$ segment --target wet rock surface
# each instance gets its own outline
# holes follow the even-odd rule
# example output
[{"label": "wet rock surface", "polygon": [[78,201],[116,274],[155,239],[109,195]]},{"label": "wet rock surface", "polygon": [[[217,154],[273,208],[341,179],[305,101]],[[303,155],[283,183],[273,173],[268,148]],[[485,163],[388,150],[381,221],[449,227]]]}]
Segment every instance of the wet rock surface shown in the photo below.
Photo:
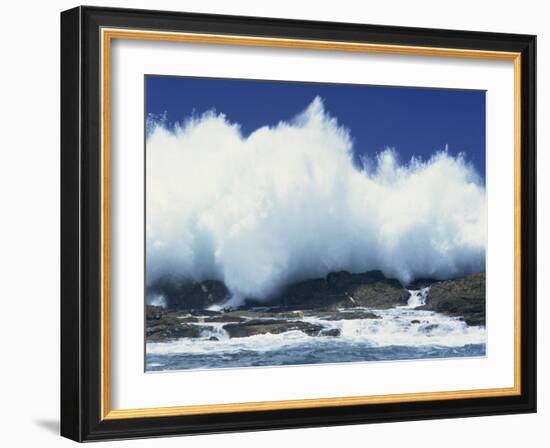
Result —
[{"label": "wet rock surface", "polygon": [[[309,336],[339,337],[341,330],[330,325],[334,321],[368,319],[381,319],[376,311],[406,305],[411,294],[396,279],[386,279],[380,271],[372,271],[361,274],[352,274],[343,271],[329,274],[326,278],[309,280],[289,286],[285,291],[267,303],[248,299],[243,307],[235,309],[208,310],[208,306],[224,304],[228,298],[227,288],[220,282],[212,281],[173,286],[173,296],[168,296],[166,308],[146,305],[146,341],[151,342],[161,342],[184,338],[205,337],[212,341],[219,340],[219,335],[205,335],[205,331],[222,328],[226,337],[236,338],[267,334],[278,334],[291,331],[300,331]],[[438,281],[428,284],[428,280],[420,281],[417,286],[422,287],[430,286],[425,304],[414,309],[432,311],[461,319],[468,325],[485,326],[485,273],[480,273],[452,280]],[[419,319],[411,319],[410,325],[420,325]],[[436,326],[423,329],[429,332],[437,330]]]},{"label": "wet rock surface", "polygon": [[485,273],[479,273],[457,279],[438,282],[431,285],[426,304],[418,309],[423,309],[433,311],[447,315],[463,318],[468,325],[474,326],[485,325],[486,311],[485,295],[486,291]]},{"label": "wet rock surface", "polygon": [[163,278],[158,280],[152,285],[148,287],[148,295],[155,296],[162,296],[166,304],[167,310],[206,310],[211,306],[225,302],[229,297],[229,291],[223,282],[216,280],[206,280],[201,282],[189,281],[178,281],[171,278]]},{"label": "wet rock surface", "polygon": [[231,338],[242,337],[246,337],[263,334],[278,334],[290,331],[300,331],[310,336],[317,336],[323,329],[322,325],[301,321],[295,321],[271,319],[254,319],[252,320],[238,324],[229,324],[224,326],[223,328]]},{"label": "wet rock surface", "polygon": [[[334,310],[344,307],[367,307],[381,309],[386,309],[398,305],[406,304],[410,294],[401,284],[398,280],[385,277],[381,271],[369,271],[364,273],[354,274],[344,271],[330,273],[324,278],[312,279],[296,283],[289,286],[279,294],[266,301],[250,298],[244,299],[244,309],[263,307],[282,311],[316,309]],[[214,306],[222,306],[229,298],[229,292],[224,283],[216,280],[209,280],[200,282],[188,281],[179,281],[169,278],[165,278],[155,282],[152,286],[148,287],[148,296],[162,296],[168,310],[175,311],[204,312]]]},{"label": "wet rock surface", "polygon": [[182,338],[193,338],[200,337],[201,330],[198,326],[182,322],[177,316],[164,312],[163,308],[152,306],[147,306],[146,311],[146,340],[149,342],[156,342],[167,341]]},{"label": "wet rock surface", "polygon": [[[355,275],[345,271],[340,271],[328,274],[326,278],[308,280],[291,285],[277,297],[264,304],[270,306],[280,306],[290,309],[336,310],[341,308],[358,307],[365,307],[381,309],[390,308],[394,306],[406,304],[410,293],[395,279],[389,279],[384,276],[381,271],[371,271]],[[249,299],[246,304],[253,305],[260,305],[260,302]]]}]

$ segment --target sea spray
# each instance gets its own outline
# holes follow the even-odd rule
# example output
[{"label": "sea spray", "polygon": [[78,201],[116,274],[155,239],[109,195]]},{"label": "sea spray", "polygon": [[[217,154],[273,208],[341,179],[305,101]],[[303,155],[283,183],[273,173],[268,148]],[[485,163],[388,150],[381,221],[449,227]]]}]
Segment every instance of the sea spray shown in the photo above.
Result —
[{"label": "sea spray", "polygon": [[305,279],[324,277],[327,273],[342,270],[358,273],[380,268],[387,277],[398,277],[404,285],[419,277],[447,278],[485,270],[486,206],[485,190],[474,169],[462,155],[453,157],[443,150],[428,160],[399,161],[395,152],[389,148],[379,154],[369,168],[357,166],[353,161],[353,136],[325,111],[322,99],[316,98],[305,111],[290,121],[258,129],[245,138],[237,125],[221,114],[210,112],[172,128],[163,120],[148,123],[146,188],[146,248],[148,285],[165,276],[192,280],[216,279],[224,282],[232,295],[231,305],[238,305],[243,298],[267,299],[289,284]]}]

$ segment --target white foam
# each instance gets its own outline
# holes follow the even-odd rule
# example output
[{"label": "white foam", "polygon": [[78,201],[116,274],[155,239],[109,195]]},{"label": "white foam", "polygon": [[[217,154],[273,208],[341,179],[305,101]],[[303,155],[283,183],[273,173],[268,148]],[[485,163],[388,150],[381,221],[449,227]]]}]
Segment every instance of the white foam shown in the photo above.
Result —
[{"label": "white foam", "polygon": [[164,308],[166,308],[166,300],[164,296],[160,294],[157,294],[147,297],[147,304],[149,305],[156,306]]},{"label": "white foam", "polygon": [[289,122],[258,129],[245,138],[237,125],[221,114],[210,112],[169,129],[163,121],[150,123],[146,147],[147,167],[146,220],[147,284],[164,275],[224,281],[233,296],[231,304],[236,305],[245,297],[266,298],[291,283],[304,279],[322,277],[333,271],[362,272],[379,268],[389,277],[398,277],[404,284],[417,277],[446,278],[484,270],[486,234],[486,197],[484,188],[473,168],[462,155],[454,157],[443,151],[424,161],[414,159],[401,163],[396,152],[388,148],[360,169],[353,161],[353,136],[325,111],[322,100],[317,97],[305,111]]},{"label": "white foam", "polygon": [[[291,331],[279,334],[268,334],[239,338],[229,338],[225,335],[219,336],[220,329],[224,324],[212,324],[206,323],[201,325],[217,327],[213,332],[205,332],[201,338],[185,338],[169,342],[147,343],[147,354],[200,353],[233,353],[245,350],[252,350],[256,352],[266,352],[287,347],[294,347],[301,344],[322,344],[326,342],[347,344],[358,343],[374,346],[427,346],[460,347],[470,344],[482,344],[486,342],[486,331],[484,327],[467,325],[464,321],[429,311],[415,310],[408,307],[398,307],[385,310],[369,310],[380,316],[379,319],[347,319],[331,321],[316,317],[305,317],[300,320],[321,325],[328,329],[339,329],[341,333],[339,337],[323,336],[311,337],[299,331]],[[215,336],[220,340],[214,341],[207,340],[211,336]]]},{"label": "white foam", "polygon": [[412,308],[416,308],[420,306],[425,305],[430,290],[430,286],[415,290],[409,290],[410,296],[408,300],[407,307]]}]

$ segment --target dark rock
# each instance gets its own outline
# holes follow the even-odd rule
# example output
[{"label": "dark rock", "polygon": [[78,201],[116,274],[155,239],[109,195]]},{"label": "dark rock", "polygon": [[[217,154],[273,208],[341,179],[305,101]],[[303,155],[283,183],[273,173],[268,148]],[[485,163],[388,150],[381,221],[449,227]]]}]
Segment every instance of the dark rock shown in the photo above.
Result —
[{"label": "dark rock", "polygon": [[178,318],[180,323],[220,323],[239,322],[245,319],[244,318],[234,313],[232,314],[219,311],[201,310],[179,311],[167,311],[162,308],[148,305],[146,308],[146,320],[157,320],[165,317]]},{"label": "dark rock", "polygon": [[146,338],[147,342],[163,342],[181,338],[195,338],[200,336],[201,330],[198,326],[190,324],[182,323],[176,318],[169,316],[156,321],[152,324],[146,326]]},{"label": "dark rock", "polygon": [[411,290],[418,290],[426,287],[438,282],[439,280],[431,278],[421,278],[413,281],[407,285],[407,288]]},{"label": "dark rock", "polygon": [[422,327],[422,331],[426,332],[427,333],[431,332],[439,327],[439,325],[437,324],[429,324],[424,327]]},{"label": "dark rock", "polygon": [[[330,273],[324,278],[312,279],[292,284],[275,296],[265,302],[247,298],[245,307],[234,310],[214,311],[206,309],[213,305],[223,305],[229,297],[228,290],[222,282],[211,280],[200,282],[177,282],[171,279],[159,280],[147,292],[162,294],[167,301],[167,309],[155,306],[146,306],[147,340],[165,340],[181,337],[195,337],[201,332],[196,323],[228,323],[224,327],[231,337],[243,337],[255,334],[276,333],[298,330],[311,335],[319,334],[322,329],[320,325],[299,321],[305,316],[314,316],[328,320],[359,319],[372,319],[381,318],[377,314],[363,309],[385,309],[406,304],[411,294],[395,279],[387,279],[380,270],[356,274],[340,271]],[[485,274],[481,273],[453,280],[435,282],[431,284],[426,304],[416,309],[434,311],[463,319],[469,325],[485,325]],[[416,280],[410,287],[416,289],[429,285],[430,279]],[[415,318],[410,324],[420,324]]]},{"label": "dark rock", "polygon": [[370,271],[365,273],[355,274],[343,271],[328,274],[326,278],[311,279],[290,285],[278,295],[265,302],[254,301],[250,298],[247,302],[247,307],[258,306],[281,307],[287,310],[306,310],[310,309],[323,310],[336,310],[340,308],[365,307],[383,309],[406,303],[410,293],[404,289],[398,280],[385,278],[381,271]]},{"label": "dark rock", "polygon": [[317,317],[321,319],[330,321],[343,320],[370,319],[379,319],[382,317],[370,311],[362,310],[355,310],[350,310],[342,311],[338,310],[334,311],[314,312],[309,313],[309,315]]},{"label": "dark rock", "polygon": [[378,309],[384,309],[393,307],[407,302],[409,296],[409,292],[405,290],[399,285],[399,286],[390,281],[379,281],[372,284],[362,285],[354,287],[351,294],[355,301],[359,306]]},{"label": "dark rock", "polygon": [[200,317],[208,316],[215,317],[213,316],[218,316],[223,313],[221,311],[217,311],[205,309],[191,309],[189,310],[185,310],[186,313],[192,316],[202,316]]},{"label": "dark rock", "polygon": [[183,315],[177,313],[179,312],[170,313],[170,315],[178,316],[181,322],[186,323],[220,323],[239,322],[243,320],[243,319],[235,315],[227,315],[221,312],[215,315],[210,314],[205,316],[185,314]]},{"label": "dark rock", "polygon": [[[346,271],[331,272],[324,278],[312,279],[292,284],[275,296],[267,300],[260,300],[252,298],[245,299],[245,306],[240,308],[250,309],[257,307],[281,308],[287,311],[309,309],[328,309],[349,308],[358,306],[382,309],[404,304],[408,300],[410,293],[404,289],[398,280],[386,278],[381,271],[371,271],[363,273],[353,274]],[[186,281],[177,281],[171,278],[164,278],[157,281],[148,288],[148,294],[162,294],[166,301],[168,311],[186,311],[193,315],[207,315],[207,309],[213,305],[223,305],[229,297],[229,293],[224,283],[216,280],[208,280],[200,282]]]},{"label": "dark rock", "polygon": [[182,323],[199,323],[204,321],[201,317],[188,315],[179,315],[176,313],[173,314],[173,316],[178,317],[179,321]]},{"label": "dark rock", "polygon": [[277,309],[275,308],[268,311],[264,309],[242,309],[226,312],[223,314],[229,318],[269,318],[284,319],[282,318],[297,319],[302,318],[304,314],[301,310],[295,310]]},{"label": "dark rock", "polygon": [[[214,322],[218,322],[219,316],[207,316],[203,317],[193,316],[187,313],[175,312],[169,312],[160,307],[152,306],[147,305],[146,308],[146,329],[145,327],[146,339],[149,342],[161,342],[168,341],[180,338],[192,338],[199,337],[201,333],[201,327],[193,324],[201,322],[206,322],[210,319]],[[236,317],[232,317],[226,321],[236,322]]]},{"label": "dark rock", "polygon": [[224,313],[221,314],[217,316],[204,317],[204,322],[209,323],[221,323],[240,322],[244,320],[244,319],[236,315],[228,315]]},{"label": "dark rock", "polygon": [[319,336],[336,337],[340,336],[341,332],[341,330],[337,328],[332,328],[334,329],[330,329],[322,330],[319,334]]},{"label": "dark rock", "polygon": [[272,319],[253,319],[243,323],[235,324],[226,324],[223,328],[232,338],[243,337],[269,333],[274,334],[278,334],[290,331],[298,330],[310,336],[314,336],[319,334],[323,327],[319,325],[301,321],[292,321]]},{"label": "dark rock", "polygon": [[349,281],[351,277],[350,273],[346,271],[337,271],[339,272],[334,272],[327,274],[326,281],[330,287],[337,289],[341,288],[346,285]]},{"label": "dark rock", "polygon": [[165,310],[161,307],[158,306],[146,305],[146,313],[145,311],[146,319],[147,321],[152,320],[158,320],[162,318],[165,314]]},{"label": "dark rock", "polygon": [[212,336],[207,340],[212,341],[219,341],[219,339],[217,337],[213,336]]},{"label": "dark rock", "polygon": [[225,302],[229,297],[229,293],[224,283],[216,280],[206,280],[201,282],[197,282],[188,280],[179,281],[170,277],[166,277],[156,281],[155,283],[148,287],[148,294],[160,294],[166,299],[167,310],[204,310],[202,312],[213,305],[219,305]]},{"label": "dark rock", "polygon": [[418,308],[437,312],[451,316],[462,317],[468,325],[485,325],[485,296],[486,292],[485,279],[485,273],[479,273],[453,280],[443,281],[431,285],[426,305]]}]

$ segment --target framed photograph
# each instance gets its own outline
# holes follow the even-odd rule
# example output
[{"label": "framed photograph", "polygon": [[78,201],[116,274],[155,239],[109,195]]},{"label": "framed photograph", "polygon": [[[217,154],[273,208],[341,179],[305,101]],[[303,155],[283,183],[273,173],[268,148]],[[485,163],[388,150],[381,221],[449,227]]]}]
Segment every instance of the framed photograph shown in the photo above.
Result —
[{"label": "framed photograph", "polygon": [[88,7],[80,7],[61,13],[61,281],[61,434],[76,441],[536,412],[536,353],[535,36]]}]

